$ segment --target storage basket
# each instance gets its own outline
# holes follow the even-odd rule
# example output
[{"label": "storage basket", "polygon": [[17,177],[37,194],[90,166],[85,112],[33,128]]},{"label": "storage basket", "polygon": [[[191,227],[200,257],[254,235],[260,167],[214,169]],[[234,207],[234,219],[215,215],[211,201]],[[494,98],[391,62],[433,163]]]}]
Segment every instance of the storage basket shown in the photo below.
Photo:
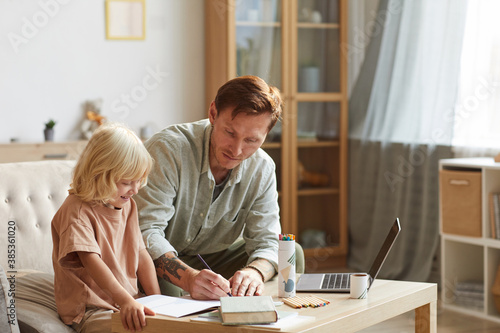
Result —
[{"label": "storage basket", "polygon": [[440,192],[442,219],[442,232],[450,234],[454,234],[473,237],[482,237],[481,218],[481,171],[470,171],[440,170]]}]

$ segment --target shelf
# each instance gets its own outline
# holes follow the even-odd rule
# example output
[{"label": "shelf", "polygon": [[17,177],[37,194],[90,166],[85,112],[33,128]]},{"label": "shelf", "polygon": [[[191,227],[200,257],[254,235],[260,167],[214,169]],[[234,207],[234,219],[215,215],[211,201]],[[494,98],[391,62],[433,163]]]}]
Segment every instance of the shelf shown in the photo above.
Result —
[{"label": "shelf", "polygon": [[299,149],[300,148],[313,148],[332,147],[338,147],[341,143],[337,140],[333,141],[308,141],[306,140],[302,141],[299,139],[297,144]]},{"label": "shelf", "polygon": [[[338,245],[332,245],[325,247],[309,248],[305,248],[304,251],[305,256],[308,257],[315,258],[329,256],[341,255],[345,254],[345,251]],[[300,244],[300,239],[299,242]]]},{"label": "shelf", "polygon": [[338,29],[340,28],[340,24],[336,23],[318,23],[302,22],[298,22],[297,25],[298,28],[311,29]]},{"label": "shelf", "polygon": [[496,239],[488,238],[483,238],[484,245],[490,248],[500,249],[500,240]]},{"label": "shelf", "polygon": [[[442,234],[443,240],[449,240],[463,243],[467,244],[476,245],[482,246],[486,240],[485,238],[479,237],[470,237],[458,235],[448,234]],[[494,241],[493,239],[490,240]]]},{"label": "shelf", "polygon": [[337,92],[298,92],[296,96],[297,103],[298,102],[342,102],[345,98],[341,93]]},{"label": "shelf", "polygon": [[315,196],[324,195],[334,195],[339,194],[339,189],[337,188],[306,188],[302,189],[298,189],[298,196]]},{"label": "shelf", "polygon": [[496,239],[489,238],[483,237],[470,237],[457,235],[447,234],[442,234],[443,241],[444,240],[448,240],[452,241],[459,242],[466,244],[482,246],[487,246],[485,247],[496,249],[500,249],[500,240]]},{"label": "shelf", "polygon": [[447,310],[451,310],[467,315],[471,316],[470,315],[488,320],[494,321],[500,323],[500,315],[497,314],[493,315],[486,315],[483,310],[473,309],[475,308],[469,308],[462,306],[449,303],[451,304],[446,304],[446,308]]},{"label": "shelf", "polygon": [[[484,315],[484,311],[472,308],[469,308],[451,303],[446,305],[446,308],[454,311],[462,313],[468,315],[473,315],[477,317],[487,318],[490,319],[488,317]],[[500,318],[497,319],[500,320]]]},{"label": "shelf", "polygon": [[479,158],[464,158],[448,159],[444,159],[440,160],[444,167],[448,167],[452,166],[470,168],[479,168],[486,167],[489,169],[500,169],[500,163],[496,163],[493,157],[483,157]]},{"label": "shelf", "polygon": [[279,22],[264,22],[246,21],[237,21],[236,24],[237,27],[274,27],[281,28],[281,23]]},{"label": "shelf", "polygon": [[346,267],[347,263],[346,258],[347,252],[342,246],[338,245],[331,246],[322,248],[312,248],[304,249],[304,253],[306,258],[305,267],[306,265],[306,271],[319,272],[331,271],[333,267]]},{"label": "shelf", "polygon": [[282,145],[280,142],[266,142],[260,147],[263,149],[280,149]]}]

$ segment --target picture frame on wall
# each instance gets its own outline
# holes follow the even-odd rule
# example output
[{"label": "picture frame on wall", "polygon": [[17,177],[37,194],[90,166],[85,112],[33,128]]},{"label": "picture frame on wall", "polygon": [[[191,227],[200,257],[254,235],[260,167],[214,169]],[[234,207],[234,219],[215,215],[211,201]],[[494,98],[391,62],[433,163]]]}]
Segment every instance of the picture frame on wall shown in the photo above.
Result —
[{"label": "picture frame on wall", "polygon": [[123,40],[145,40],[145,11],[145,0],[106,0],[105,4],[106,8],[106,39]]}]

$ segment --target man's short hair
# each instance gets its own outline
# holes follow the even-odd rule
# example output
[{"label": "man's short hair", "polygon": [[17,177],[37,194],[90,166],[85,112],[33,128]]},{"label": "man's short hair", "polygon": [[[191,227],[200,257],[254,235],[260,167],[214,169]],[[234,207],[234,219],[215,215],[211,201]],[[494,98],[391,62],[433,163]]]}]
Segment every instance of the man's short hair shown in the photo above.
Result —
[{"label": "man's short hair", "polygon": [[271,116],[271,123],[269,129],[270,131],[275,125],[280,118],[282,113],[282,101],[279,90],[276,87],[268,85],[264,80],[256,76],[248,75],[235,78],[230,80],[220,87],[214,101],[218,113],[228,108],[233,108],[232,115],[233,119],[241,112],[251,115],[253,114],[257,115],[268,112]]}]

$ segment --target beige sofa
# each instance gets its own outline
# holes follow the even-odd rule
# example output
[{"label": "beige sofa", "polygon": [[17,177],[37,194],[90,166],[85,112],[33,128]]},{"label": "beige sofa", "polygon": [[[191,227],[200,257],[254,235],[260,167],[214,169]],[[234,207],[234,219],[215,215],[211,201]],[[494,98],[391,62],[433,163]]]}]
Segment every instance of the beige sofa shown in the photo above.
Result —
[{"label": "beige sofa", "polygon": [[38,162],[6,163],[0,165],[0,276],[2,283],[0,289],[0,332],[51,332],[75,332],[61,321],[56,311],[53,291],[53,271],[51,257],[52,252],[51,219],[66,197],[75,161],[42,161]]}]

